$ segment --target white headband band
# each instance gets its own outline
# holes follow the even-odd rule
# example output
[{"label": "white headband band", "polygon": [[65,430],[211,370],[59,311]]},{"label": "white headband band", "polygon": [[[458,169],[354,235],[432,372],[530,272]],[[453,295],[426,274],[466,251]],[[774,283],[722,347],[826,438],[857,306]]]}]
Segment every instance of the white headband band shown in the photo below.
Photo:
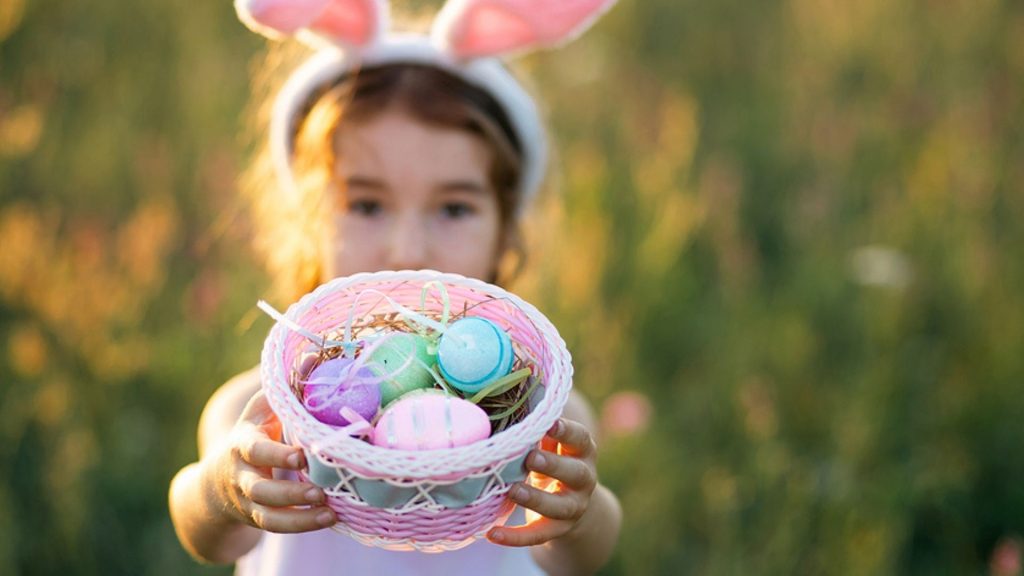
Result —
[{"label": "white headband band", "polygon": [[320,49],[291,75],[275,101],[270,130],[271,148],[276,172],[281,185],[292,190],[296,184],[292,166],[293,140],[297,124],[315,92],[337,81],[353,70],[396,64],[430,65],[452,74],[491,96],[505,112],[523,154],[516,210],[519,215],[538,192],[546,170],[547,144],[537,104],[497,57],[561,45],[587,30],[617,0],[449,0],[435,19],[431,36],[387,34],[388,8],[387,0],[234,0],[240,18],[251,29],[272,38],[292,36]]},{"label": "white headband band", "polygon": [[534,101],[505,67],[496,59],[477,59],[461,64],[439,49],[425,36],[390,36],[353,56],[333,47],[322,48],[292,74],[278,95],[274,106],[270,129],[271,149],[276,172],[281,184],[287,187],[295,186],[292,168],[293,141],[298,123],[313,94],[324,86],[335,82],[353,70],[373,68],[390,64],[417,64],[433,66],[456,76],[491,96],[505,112],[522,152],[522,169],[518,186],[517,211],[523,210],[534,197],[544,178],[547,154],[546,139],[540,115]]}]

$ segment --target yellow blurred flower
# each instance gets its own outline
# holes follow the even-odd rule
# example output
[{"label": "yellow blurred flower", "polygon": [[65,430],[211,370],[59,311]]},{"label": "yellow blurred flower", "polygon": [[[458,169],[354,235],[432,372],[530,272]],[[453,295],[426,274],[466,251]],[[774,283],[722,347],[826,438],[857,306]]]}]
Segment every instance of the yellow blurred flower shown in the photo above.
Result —
[{"label": "yellow blurred flower", "polygon": [[46,366],[48,348],[44,338],[37,327],[20,325],[14,328],[8,339],[8,353],[11,365],[18,374],[27,377],[37,376],[42,373]]},{"label": "yellow blurred flower", "polygon": [[7,38],[18,28],[22,20],[24,13],[25,4],[24,0],[4,0],[0,5],[0,43]]},{"label": "yellow blurred flower", "polygon": [[[34,151],[38,143],[43,127],[43,112],[38,105],[27,104],[16,108],[7,114],[0,115],[0,156],[17,157],[25,156]],[[0,39],[2,39],[2,26],[3,8],[0,8]]]}]

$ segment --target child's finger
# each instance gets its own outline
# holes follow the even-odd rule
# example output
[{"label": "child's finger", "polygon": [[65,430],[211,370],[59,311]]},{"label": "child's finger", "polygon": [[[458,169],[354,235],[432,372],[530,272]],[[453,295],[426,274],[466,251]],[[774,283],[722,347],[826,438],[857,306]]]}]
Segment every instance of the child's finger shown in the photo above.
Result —
[{"label": "child's finger", "polygon": [[243,494],[256,504],[275,507],[321,504],[325,501],[325,494],[321,489],[311,484],[294,481],[268,479],[252,473],[240,482]]},{"label": "child's finger", "polygon": [[540,450],[534,450],[527,460],[527,466],[531,470],[557,480],[572,489],[589,492],[593,490],[596,485],[596,474],[592,467],[585,461],[575,457],[565,456]]},{"label": "child's finger", "polygon": [[571,523],[560,520],[553,520],[546,518],[541,518],[528,524],[520,526],[513,526],[495,527],[488,532],[487,537],[493,543],[507,546],[522,547],[539,545],[564,535],[571,529]]},{"label": "child's finger", "polygon": [[561,418],[552,427],[546,435],[559,442],[561,453],[580,458],[590,458],[596,454],[596,444],[590,431],[583,425],[575,421]]},{"label": "child's finger", "polygon": [[250,515],[253,522],[258,527],[271,532],[282,533],[299,533],[322,529],[333,525],[336,521],[336,514],[328,507],[298,508],[276,508],[259,505],[254,505]]},{"label": "child's finger", "polygon": [[265,435],[252,434],[243,439],[237,447],[238,453],[242,460],[255,467],[266,467],[296,470],[301,469],[304,465],[304,456],[300,449],[268,439]]},{"label": "child's finger", "polygon": [[546,518],[558,520],[576,520],[582,516],[585,510],[585,503],[582,497],[577,492],[555,493],[550,493],[522,483],[516,483],[509,491],[509,498],[518,504],[534,511]]}]

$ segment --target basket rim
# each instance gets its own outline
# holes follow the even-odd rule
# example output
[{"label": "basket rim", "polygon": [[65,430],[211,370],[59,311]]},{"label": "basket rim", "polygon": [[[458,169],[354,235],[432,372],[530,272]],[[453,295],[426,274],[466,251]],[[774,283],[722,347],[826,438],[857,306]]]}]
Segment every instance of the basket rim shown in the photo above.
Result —
[{"label": "basket rim", "polygon": [[[283,315],[295,322],[328,296],[357,287],[392,282],[419,282],[440,281],[447,286],[459,285],[481,293],[508,301],[534,325],[552,361],[544,367],[547,372],[543,402],[553,404],[548,410],[533,410],[523,420],[494,436],[464,446],[433,450],[400,450],[375,446],[359,438],[333,434],[330,443],[314,447],[317,442],[311,435],[329,436],[337,429],[310,415],[287,385],[290,367],[284,365],[285,343],[291,332],[279,322],[275,323],[265,340],[261,361],[261,387],[267,394],[268,401],[285,428],[291,441],[357,469],[352,471],[364,478],[394,478],[393,466],[380,465],[380,461],[400,461],[411,471],[401,477],[416,479],[467,472],[521,455],[539,442],[561,414],[572,386],[573,366],[565,342],[553,325],[536,307],[502,287],[458,274],[425,269],[411,270],[364,272],[329,280],[290,305]],[[500,452],[493,439],[502,437],[506,446]],[[299,422],[288,421],[287,415],[297,415]],[[455,467],[452,462],[462,463]]]}]

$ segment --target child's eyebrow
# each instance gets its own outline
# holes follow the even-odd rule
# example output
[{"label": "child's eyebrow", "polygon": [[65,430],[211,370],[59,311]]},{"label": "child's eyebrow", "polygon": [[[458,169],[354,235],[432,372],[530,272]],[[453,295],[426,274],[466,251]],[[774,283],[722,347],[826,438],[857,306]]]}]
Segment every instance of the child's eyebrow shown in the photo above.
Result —
[{"label": "child's eyebrow", "polygon": [[473,194],[487,194],[488,188],[480,182],[473,180],[454,180],[444,182],[439,186],[439,190],[443,192],[463,192]]},{"label": "child's eyebrow", "polygon": [[348,176],[345,180],[346,187],[350,188],[354,188],[376,190],[386,190],[386,185],[382,180],[375,178],[356,174]]}]

